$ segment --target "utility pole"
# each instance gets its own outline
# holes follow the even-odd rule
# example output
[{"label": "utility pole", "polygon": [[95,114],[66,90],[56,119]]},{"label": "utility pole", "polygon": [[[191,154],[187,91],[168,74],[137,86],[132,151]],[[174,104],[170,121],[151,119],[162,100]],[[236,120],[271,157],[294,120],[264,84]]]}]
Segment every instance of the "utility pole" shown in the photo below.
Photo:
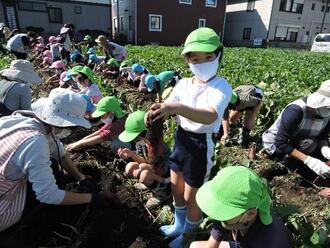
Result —
[{"label": "utility pole", "polygon": [[120,29],[120,23],[119,8],[119,1],[121,0],[117,0],[117,26],[118,30],[117,35],[119,35]]},{"label": "utility pole", "polygon": [[329,1],[330,0],[327,0],[325,7],[325,8],[322,21],[321,26],[321,27],[320,33],[323,33],[323,28],[325,20],[327,9],[328,11]]}]

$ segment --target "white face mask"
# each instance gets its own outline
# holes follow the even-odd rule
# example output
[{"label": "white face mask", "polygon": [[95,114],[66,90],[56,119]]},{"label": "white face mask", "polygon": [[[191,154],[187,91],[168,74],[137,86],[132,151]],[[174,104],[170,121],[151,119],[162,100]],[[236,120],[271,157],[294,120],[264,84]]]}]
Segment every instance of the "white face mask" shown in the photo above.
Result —
[{"label": "white face mask", "polygon": [[104,119],[101,119],[102,122],[106,125],[111,125],[113,118],[112,117],[108,117]]},{"label": "white face mask", "polygon": [[330,116],[330,109],[325,107],[320,107],[322,108],[317,109],[318,114],[323,118],[326,118]]},{"label": "white face mask", "polygon": [[219,66],[219,59],[220,55],[219,53],[218,57],[211,61],[203,63],[198,64],[194,64],[190,63],[189,64],[190,69],[195,76],[199,79],[205,82],[206,82],[214,76],[216,75],[217,70]]}]

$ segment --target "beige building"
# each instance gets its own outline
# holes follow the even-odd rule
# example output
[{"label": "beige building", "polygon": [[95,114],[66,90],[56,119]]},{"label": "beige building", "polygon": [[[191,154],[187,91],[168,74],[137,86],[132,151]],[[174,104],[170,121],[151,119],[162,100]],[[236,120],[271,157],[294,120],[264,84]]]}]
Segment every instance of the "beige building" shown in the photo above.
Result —
[{"label": "beige building", "polygon": [[268,40],[271,46],[288,47],[306,47],[310,46],[315,36],[320,33],[322,28],[323,33],[330,33],[330,1],[324,0],[261,0],[257,1],[251,0],[228,0],[226,12],[226,21],[225,26],[224,41],[227,46],[253,46],[253,42],[256,38],[260,38]]}]

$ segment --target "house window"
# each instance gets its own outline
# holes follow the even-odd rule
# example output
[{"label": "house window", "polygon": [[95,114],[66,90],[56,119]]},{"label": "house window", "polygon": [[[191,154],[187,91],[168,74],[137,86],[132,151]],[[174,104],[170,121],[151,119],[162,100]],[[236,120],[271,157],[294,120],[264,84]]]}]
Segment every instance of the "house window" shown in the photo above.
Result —
[{"label": "house window", "polygon": [[280,7],[280,11],[288,12],[297,13],[301,14],[303,10],[304,2],[304,0],[281,0]]},{"label": "house window", "polygon": [[81,14],[82,13],[82,9],[81,6],[75,6],[74,9],[75,14]]},{"label": "house window", "polygon": [[18,4],[19,10],[28,11],[45,12],[47,12],[47,5],[45,3],[41,3],[25,1],[19,1]]},{"label": "house window", "polygon": [[311,9],[313,12],[315,9],[315,3],[313,3]]},{"label": "house window", "polygon": [[198,26],[199,28],[207,26],[206,25],[206,19],[200,18],[199,17],[199,21],[198,24],[199,22]]},{"label": "house window", "polygon": [[275,40],[286,41],[290,41],[295,42],[297,39],[298,34],[299,30],[298,28],[292,27],[287,27],[277,26],[276,29],[275,36]]},{"label": "house window", "polygon": [[113,18],[113,22],[114,32],[117,33],[118,33],[118,19],[117,18]]},{"label": "house window", "polygon": [[243,31],[243,40],[250,40],[251,34],[251,28],[244,28]]},{"label": "house window", "polygon": [[124,29],[124,23],[122,15],[120,18],[120,30],[123,31]]},{"label": "house window", "polygon": [[206,7],[212,7],[216,8],[217,6],[217,0],[206,0],[206,5],[205,3]]},{"label": "house window", "polygon": [[49,7],[48,10],[49,22],[52,23],[60,23],[64,22],[62,20],[62,10],[61,8],[57,8]]},{"label": "house window", "polygon": [[247,11],[254,11],[255,7],[255,0],[248,0],[247,5]]},{"label": "house window", "polygon": [[298,34],[298,32],[299,30],[295,28],[289,28],[288,31],[287,40],[290,41],[296,42]]},{"label": "house window", "polygon": [[160,32],[162,31],[162,15],[156,15],[150,14],[149,17],[149,31],[153,31]]},{"label": "house window", "polygon": [[187,4],[191,5],[192,4],[192,0],[179,0],[179,4]]}]

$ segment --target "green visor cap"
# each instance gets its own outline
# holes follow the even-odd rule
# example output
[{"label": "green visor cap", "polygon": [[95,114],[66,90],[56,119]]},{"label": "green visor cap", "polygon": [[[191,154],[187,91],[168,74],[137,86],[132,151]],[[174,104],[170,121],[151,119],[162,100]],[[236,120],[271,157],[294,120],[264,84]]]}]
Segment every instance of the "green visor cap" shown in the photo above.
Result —
[{"label": "green visor cap", "polygon": [[88,77],[88,79],[92,82],[94,82],[95,81],[94,74],[91,68],[87,66],[74,66],[71,71],[71,75],[83,74]]},{"label": "green visor cap", "polygon": [[105,96],[107,97],[103,97],[98,103],[95,111],[93,112],[92,117],[95,118],[101,117],[103,115],[109,113],[113,113],[118,119],[122,118],[125,114],[123,111],[117,98],[113,96]]},{"label": "green visor cap", "polygon": [[190,52],[204,52],[209,53],[213,52],[220,46],[222,46],[221,42],[219,37],[213,29],[207,28],[198,28],[189,34],[185,41],[184,48],[181,54],[182,55],[183,55]]},{"label": "green visor cap", "polygon": [[219,221],[228,221],[242,214],[252,208],[257,208],[262,223],[266,225],[270,224],[273,221],[270,213],[270,208],[271,200],[267,190],[267,186],[263,182],[261,178],[256,175],[253,171],[243,166],[233,166],[222,169],[211,181],[204,184],[197,192],[196,199],[198,205],[202,211],[212,218]]},{"label": "green visor cap", "polygon": [[237,102],[238,98],[237,93],[233,91],[232,94],[230,103],[233,104],[235,104]]},{"label": "green visor cap", "polygon": [[86,41],[92,40],[92,37],[90,35],[86,35],[83,40]]},{"label": "green visor cap", "polygon": [[129,115],[125,123],[125,131],[120,134],[119,136],[119,140],[123,142],[130,142],[136,138],[140,133],[146,130],[147,130],[146,126],[144,122],[144,118],[146,113],[145,111],[135,111]]},{"label": "green visor cap", "polygon": [[119,64],[117,60],[113,58],[112,58],[108,60],[107,64],[109,65],[113,65],[117,67],[119,67]]}]

